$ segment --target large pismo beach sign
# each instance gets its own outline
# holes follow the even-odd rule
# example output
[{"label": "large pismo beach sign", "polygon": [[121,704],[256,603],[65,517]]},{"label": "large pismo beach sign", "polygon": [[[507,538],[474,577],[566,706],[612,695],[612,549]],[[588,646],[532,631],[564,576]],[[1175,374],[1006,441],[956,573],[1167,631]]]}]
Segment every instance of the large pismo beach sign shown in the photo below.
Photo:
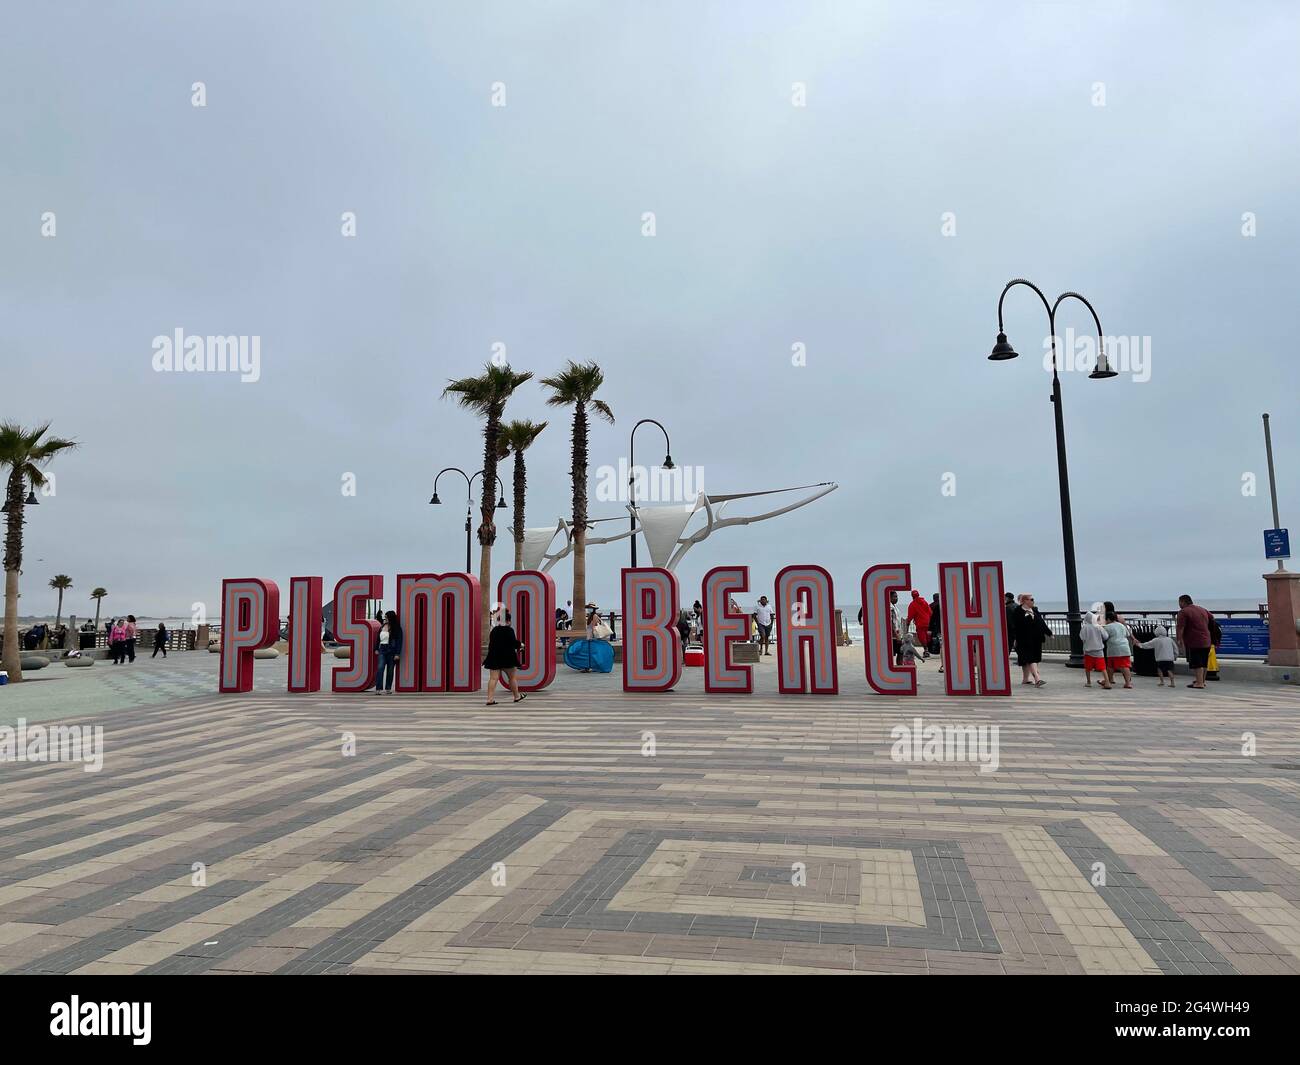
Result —
[{"label": "large pismo beach sign", "polygon": [[[480,690],[480,583],[471,573],[403,574],[397,577],[396,608],[404,628],[404,648],[398,664],[396,688],[399,692],[468,692]],[[949,695],[1011,695],[1001,562],[940,563],[938,573],[946,689]],[[829,573],[817,565],[790,565],[776,576],[774,600],[778,642],[778,689],[781,694],[838,694],[833,586]],[[623,689],[632,692],[667,692],[679,682],[682,668],[681,638],[676,624],[681,600],[676,575],[661,567],[622,569]],[[246,578],[223,581],[220,692],[251,691],[255,650],[274,644],[279,636],[280,591],[273,580]],[[700,598],[706,612],[704,680],[706,693],[752,693],[754,667],[733,661],[732,645],[748,638],[748,616],[734,606],[733,596],[751,591],[748,566],[718,566],[704,576]],[[502,576],[496,591],[524,645],[517,679],[522,690],[537,691],[552,683],[556,670],[555,583],[546,573],[520,569]],[[898,665],[893,656],[890,593],[912,588],[909,564],[872,565],[862,576],[865,679],[875,693],[900,696],[917,695],[916,667]],[[333,692],[362,692],[374,687],[379,622],[366,616],[366,601],[384,597],[384,577],[375,573],[342,577],[334,589],[335,636],[351,654],[331,674]],[[317,692],[322,685],[322,577],[293,577],[289,589],[288,691]]]}]

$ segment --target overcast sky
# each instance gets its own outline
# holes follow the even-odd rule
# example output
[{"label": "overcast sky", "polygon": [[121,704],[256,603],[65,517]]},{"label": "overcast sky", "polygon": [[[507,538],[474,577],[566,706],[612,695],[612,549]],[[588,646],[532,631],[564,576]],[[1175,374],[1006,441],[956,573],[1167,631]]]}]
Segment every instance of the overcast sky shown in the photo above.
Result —
[{"label": "overcast sky", "polygon": [[[1300,526],[1300,378],[1292,330],[1300,218],[1299,14],[1291,3],[544,3],[48,3],[6,4],[0,39],[0,418],[51,423],[83,446],[56,464],[57,494],[30,513],[20,613],[54,611],[51,575],[74,577],[64,612],[93,613],[89,589],[108,587],[105,613],[172,614],[217,601],[221,577],[343,576],[416,571],[457,570],[463,561],[462,508],[427,504],[438,468],[481,465],[479,425],[438,395],[448,379],[478,371],[501,341],[513,366],[545,376],[571,357],[599,361],[618,424],[593,427],[592,468],[627,456],[627,430],[642,416],[666,422],[676,462],[701,468],[707,490],[729,492],[837,480],[840,490],[796,514],[716,535],[678,570],[688,603],[710,565],[748,563],[757,588],[788,562],[825,565],[841,602],[857,604],[862,569],[875,562],[911,561],[917,587],[932,593],[937,561],[1003,558],[1009,589],[1065,598],[1049,374],[1041,366],[1047,316],[1028,288],[1009,295],[1005,325],[1022,358],[990,364],[999,291],[1014,276],[1091,298],[1107,334],[1150,338],[1150,380],[1062,375],[1082,598],[1264,598],[1261,530],[1271,525],[1260,414],[1271,410],[1284,525]],[[529,453],[530,525],[568,513],[569,420],[528,384],[507,414],[552,422]],[[260,378],[154,371],[152,338],[174,332],[260,336]],[[589,590],[612,607],[626,543],[589,551]],[[1085,308],[1065,303],[1058,329],[1092,330]],[[662,444],[643,428],[637,457],[660,459]],[[495,572],[512,562],[503,526]],[[572,567],[552,571],[566,600]],[[593,516],[624,513],[593,498]]]}]

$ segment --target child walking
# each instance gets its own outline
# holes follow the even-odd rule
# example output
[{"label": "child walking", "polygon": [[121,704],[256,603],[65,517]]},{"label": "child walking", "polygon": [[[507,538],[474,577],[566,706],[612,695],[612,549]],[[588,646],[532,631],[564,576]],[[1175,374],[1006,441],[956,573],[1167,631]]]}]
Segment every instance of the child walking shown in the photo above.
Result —
[{"label": "child walking", "polygon": [[914,644],[912,634],[905,633],[901,636],[898,656],[899,664],[905,666],[915,666],[919,657],[923,663],[924,659],[921,652]]},{"label": "child walking", "polygon": [[1083,644],[1085,677],[1085,686],[1092,687],[1091,674],[1094,670],[1099,673],[1099,686],[1107,689],[1111,687],[1106,668],[1105,647],[1107,632],[1097,622],[1097,614],[1087,613],[1084,617],[1081,629],[1081,636]]},{"label": "child walking", "polygon": [[1135,646],[1144,649],[1153,649],[1156,664],[1160,679],[1158,686],[1163,687],[1167,678],[1171,690],[1174,686],[1173,670],[1177,652],[1174,640],[1169,637],[1167,627],[1159,626],[1155,635],[1149,641],[1135,641]]},{"label": "child walking", "polygon": [[1106,641],[1105,645],[1108,679],[1113,680],[1116,673],[1122,674],[1124,680],[1123,689],[1133,689],[1131,680],[1131,652],[1129,642],[1130,630],[1114,610],[1109,610],[1106,616]]}]

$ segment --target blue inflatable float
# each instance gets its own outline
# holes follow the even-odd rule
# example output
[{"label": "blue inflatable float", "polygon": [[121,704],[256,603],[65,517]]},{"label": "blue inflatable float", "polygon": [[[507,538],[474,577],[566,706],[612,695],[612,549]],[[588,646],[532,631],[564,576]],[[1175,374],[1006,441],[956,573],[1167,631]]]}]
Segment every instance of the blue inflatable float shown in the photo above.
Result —
[{"label": "blue inflatable float", "polygon": [[564,660],[566,665],[575,670],[589,670],[602,673],[608,673],[612,671],[614,660],[614,649],[608,641],[598,640],[577,639],[570,641],[565,651]]}]

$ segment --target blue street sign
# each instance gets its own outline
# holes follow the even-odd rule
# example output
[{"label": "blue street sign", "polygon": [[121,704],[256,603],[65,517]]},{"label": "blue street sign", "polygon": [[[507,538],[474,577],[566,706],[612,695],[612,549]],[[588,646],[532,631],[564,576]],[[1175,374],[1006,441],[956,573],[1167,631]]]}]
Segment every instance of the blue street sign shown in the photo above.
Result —
[{"label": "blue street sign", "polygon": [[1221,656],[1267,656],[1269,649],[1269,636],[1268,625],[1264,618],[1242,616],[1229,618],[1216,618],[1223,634],[1217,653]]},{"label": "blue street sign", "polygon": [[1289,530],[1285,528],[1264,530],[1265,555],[1266,559],[1287,559],[1291,558],[1289,543]]}]

